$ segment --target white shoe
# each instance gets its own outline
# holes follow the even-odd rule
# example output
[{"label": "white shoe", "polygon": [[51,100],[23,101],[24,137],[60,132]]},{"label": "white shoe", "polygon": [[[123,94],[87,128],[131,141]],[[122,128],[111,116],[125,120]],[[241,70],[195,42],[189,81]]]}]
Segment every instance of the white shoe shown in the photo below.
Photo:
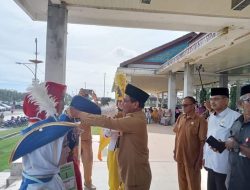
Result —
[{"label": "white shoe", "polygon": [[86,186],[84,183],[84,190],[96,190],[96,185],[95,187],[92,183],[91,186]]}]

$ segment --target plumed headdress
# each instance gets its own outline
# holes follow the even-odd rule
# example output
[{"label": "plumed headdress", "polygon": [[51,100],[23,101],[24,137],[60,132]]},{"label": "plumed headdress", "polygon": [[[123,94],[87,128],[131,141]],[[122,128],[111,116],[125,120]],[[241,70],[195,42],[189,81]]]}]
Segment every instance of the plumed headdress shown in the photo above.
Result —
[{"label": "plumed headdress", "polygon": [[63,117],[59,117],[59,120],[57,120],[53,117],[48,117],[47,119],[39,121],[35,123],[21,131],[21,133],[23,136],[14,148],[12,152],[10,157],[9,162],[12,162],[25,155],[32,152],[37,149],[47,144],[52,142],[57,139],[64,136],[74,128],[78,126],[74,123],[68,121],[67,117],[64,116]]},{"label": "plumed headdress", "polygon": [[63,100],[65,93],[66,89],[66,85],[60,84],[53,82],[45,82],[47,83],[34,84],[32,87],[28,88],[28,93],[25,97],[23,105],[23,110],[25,115],[29,117],[31,122],[35,122],[46,118],[53,115],[58,114],[61,108],[59,103]]}]

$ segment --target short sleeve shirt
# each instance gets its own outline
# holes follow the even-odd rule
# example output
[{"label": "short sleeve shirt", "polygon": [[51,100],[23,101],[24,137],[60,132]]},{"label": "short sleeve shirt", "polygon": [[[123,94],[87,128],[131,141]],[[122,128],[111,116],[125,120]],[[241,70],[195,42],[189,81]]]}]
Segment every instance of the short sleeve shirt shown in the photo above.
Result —
[{"label": "short sleeve shirt", "polygon": [[201,147],[204,143],[206,139],[207,129],[207,121],[196,113],[192,114],[194,115],[188,116],[186,114],[182,114],[178,119],[176,123],[174,129],[175,134],[176,132],[175,146],[176,158],[177,162],[186,164],[187,165],[191,167],[193,167],[199,156],[199,151]]},{"label": "short sleeve shirt", "polygon": [[[209,118],[208,119],[208,130],[207,137],[212,136],[219,140],[224,141],[230,136],[230,130],[234,122],[240,115],[238,112],[234,111],[229,108],[226,108],[225,110],[218,114],[211,114]],[[228,172],[229,166],[228,157],[229,151],[225,150],[221,153],[214,152],[208,145],[207,142],[204,147],[204,151],[205,167],[214,171],[215,172],[223,174],[227,174]]]}]

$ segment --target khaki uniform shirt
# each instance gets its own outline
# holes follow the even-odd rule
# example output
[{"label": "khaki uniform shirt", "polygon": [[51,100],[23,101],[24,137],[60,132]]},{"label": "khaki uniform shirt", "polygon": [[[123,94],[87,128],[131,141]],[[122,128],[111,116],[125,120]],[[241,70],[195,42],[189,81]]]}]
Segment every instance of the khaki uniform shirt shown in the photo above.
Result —
[{"label": "khaki uniform shirt", "polygon": [[206,139],[207,131],[207,121],[202,117],[195,113],[192,115],[188,116],[185,114],[180,115],[177,120],[174,128],[174,132],[176,133],[175,145],[175,149],[176,161],[180,163],[182,163],[190,167],[194,167],[197,160],[200,152],[201,146],[203,146]]},{"label": "khaki uniform shirt", "polygon": [[127,117],[113,119],[105,116],[101,116],[89,114],[89,116],[85,119],[83,123],[90,126],[94,125],[116,130],[120,131],[123,133],[120,138],[118,154],[118,161],[121,178],[123,183],[128,186],[137,186],[150,185],[151,181],[151,171],[149,163],[148,137],[147,130],[147,126],[145,114],[141,111],[137,111],[139,112],[130,113],[125,116]]}]

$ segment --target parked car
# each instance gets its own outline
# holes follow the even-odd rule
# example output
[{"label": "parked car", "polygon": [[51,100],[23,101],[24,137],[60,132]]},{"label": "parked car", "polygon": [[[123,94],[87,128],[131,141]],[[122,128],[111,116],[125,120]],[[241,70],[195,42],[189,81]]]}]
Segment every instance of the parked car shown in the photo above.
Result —
[{"label": "parked car", "polygon": [[6,108],[0,105],[0,112],[6,111]]},{"label": "parked car", "polygon": [[22,109],[23,107],[23,101],[19,101],[21,102],[15,102],[15,109]]},{"label": "parked car", "polygon": [[23,106],[18,104],[18,105],[15,106],[16,109],[22,109],[23,107]]},{"label": "parked car", "polygon": [[7,109],[4,111],[10,111],[11,110],[11,106],[8,105],[3,103],[0,103],[0,106],[5,107]]}]

